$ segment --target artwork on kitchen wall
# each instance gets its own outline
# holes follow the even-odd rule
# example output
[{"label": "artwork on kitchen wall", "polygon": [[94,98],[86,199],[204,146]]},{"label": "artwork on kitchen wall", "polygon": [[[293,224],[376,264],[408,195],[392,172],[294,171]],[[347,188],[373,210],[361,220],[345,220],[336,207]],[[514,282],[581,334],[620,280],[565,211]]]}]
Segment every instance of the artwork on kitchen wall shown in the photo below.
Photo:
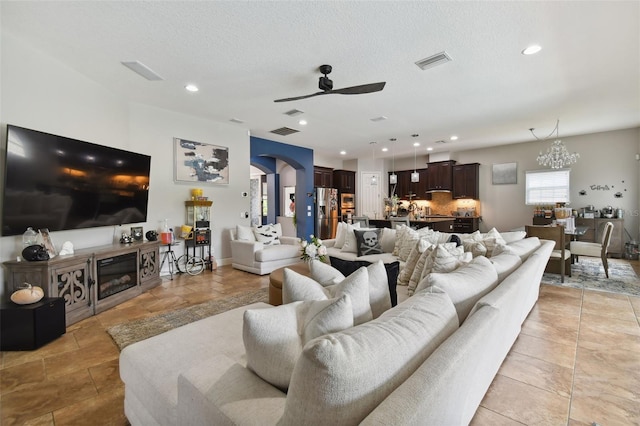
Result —
[{"label": "artwork on kitchen wall", "polygon": [[492,181],[493,185],[512,184],[517,184],[517,165],[516,161],[511,163],[493,164],[492,173]]},{"label": "artwork on kitchen wall", "polygon": [[182,139],[178,138],[174,138],[174,178],[175,182],[192,182],[218,184],[229,184],[229,149],[225,147]]},{"label": "artwork on kitchen wall", "polygon": [[293,217],[295,213],[295,186],[290,187],[284,187],[283,206],[284,216],[289,217]]}]

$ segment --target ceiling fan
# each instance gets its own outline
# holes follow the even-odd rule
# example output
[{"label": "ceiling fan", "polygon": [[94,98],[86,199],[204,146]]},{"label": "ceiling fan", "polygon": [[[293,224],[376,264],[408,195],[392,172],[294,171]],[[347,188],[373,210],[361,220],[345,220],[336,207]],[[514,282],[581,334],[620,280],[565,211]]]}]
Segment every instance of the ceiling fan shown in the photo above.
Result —
[{"label": "ceiling fan", "polygon": [[387,82],[381,82],[349,87],[340,89],[333,89],[333,81],[326,76],[331,73],[332,69],[331,65],[321,65],[318,70],[324,75],[319,78],[318,88],[323,91],[301,96],[275,100],[274,102],[284,102],[304,99],[320,95],[335,94],[351,95],[371,93],[381,91]]}]

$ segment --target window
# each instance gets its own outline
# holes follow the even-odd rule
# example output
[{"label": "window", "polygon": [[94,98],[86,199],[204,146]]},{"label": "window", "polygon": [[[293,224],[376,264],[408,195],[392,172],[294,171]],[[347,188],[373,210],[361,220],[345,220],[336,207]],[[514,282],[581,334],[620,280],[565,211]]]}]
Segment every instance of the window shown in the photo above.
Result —
[{"label": "window", "polygon": [[570,169],[562,169],[560,170],[551,170],[529,171],[525,172],[526,186],[525,190],[526,192],[526,205],[545,204],[566,203],[570,203]]}]

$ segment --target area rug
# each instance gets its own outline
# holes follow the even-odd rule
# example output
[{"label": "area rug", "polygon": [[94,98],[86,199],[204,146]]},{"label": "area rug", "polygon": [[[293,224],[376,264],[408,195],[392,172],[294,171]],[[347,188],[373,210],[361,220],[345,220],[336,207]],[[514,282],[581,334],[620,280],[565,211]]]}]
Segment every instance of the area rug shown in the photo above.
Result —
[{"label": "area rug", "polygon": [[640,280],[631,266],[627,263],[609,261],[609,278],[606,278],[604,268],[600,260],[594,260],[581,258],[579,262],[572,265],[572,277],[565,276],[565,282],[561,283],[559,274],[544,273],[541,283],[583,289],[619,293],[634,296],[640,296]]},{"label": "area rug", "polygon": [[268,302],[268,288],[260,289],[239,294],[164,313],[155,316],[116,325],[106,329],[120,350],[131,344],[148,338],[189,323],[238,307],[258,302]]}]

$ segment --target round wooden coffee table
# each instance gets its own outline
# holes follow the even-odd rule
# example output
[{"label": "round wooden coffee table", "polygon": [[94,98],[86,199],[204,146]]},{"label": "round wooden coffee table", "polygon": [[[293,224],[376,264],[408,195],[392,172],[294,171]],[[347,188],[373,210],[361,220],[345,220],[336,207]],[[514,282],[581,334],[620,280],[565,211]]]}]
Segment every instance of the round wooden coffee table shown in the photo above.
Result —
[{"label": "round wooden coffee table", "polygon": [[310,271],[306,262],[301,262],[276,269],[270,273],[269,278],[270,283],[269,288],[269,303],[274,306],[282,305],[282,292],[283,272],[285,267],[303,275],[309,276]]}]

